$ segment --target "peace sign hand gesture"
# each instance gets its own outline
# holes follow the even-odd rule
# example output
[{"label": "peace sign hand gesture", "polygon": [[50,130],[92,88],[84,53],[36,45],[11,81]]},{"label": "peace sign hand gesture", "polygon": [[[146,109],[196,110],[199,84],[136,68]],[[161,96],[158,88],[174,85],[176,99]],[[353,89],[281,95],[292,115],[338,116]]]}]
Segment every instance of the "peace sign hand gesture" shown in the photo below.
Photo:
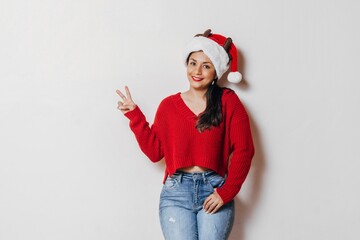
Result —
[{"label": "peace sign hand gesture", "polygon": [[122,111],[123,115],[124,114],[135,109],[136,105],[133,101],[131,97],[131,95],[128,87],[126,86],[125,85],[126,97],[120,90],[116,90],[116,93],[121,97],[123,101],[118,101],[118,106],[117,108]]}]

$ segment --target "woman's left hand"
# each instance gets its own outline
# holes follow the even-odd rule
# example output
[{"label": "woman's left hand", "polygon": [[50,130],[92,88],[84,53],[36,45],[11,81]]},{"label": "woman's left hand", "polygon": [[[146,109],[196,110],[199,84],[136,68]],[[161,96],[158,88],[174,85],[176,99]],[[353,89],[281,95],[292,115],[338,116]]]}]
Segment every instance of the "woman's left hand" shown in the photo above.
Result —
[{"label": "woman's left hand", "polygon": [[220,196],[215,189],[213,193],[209,196],[208,196],[204,202],[203,207],[206,213],[211,214],[216,213],[224,204]]}]

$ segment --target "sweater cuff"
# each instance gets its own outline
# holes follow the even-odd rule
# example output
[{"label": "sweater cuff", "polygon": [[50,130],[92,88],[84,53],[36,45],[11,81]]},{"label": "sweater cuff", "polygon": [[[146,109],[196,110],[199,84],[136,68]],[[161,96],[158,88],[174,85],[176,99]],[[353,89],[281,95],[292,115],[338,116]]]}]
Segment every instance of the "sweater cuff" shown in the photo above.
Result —
[{"label": "sweater cuff", "polygon": [[217,188],[216,191],[218,193],[222,200],[224,204],[224,205],[228,203],[234,199],[237,194],[235,194],[235,196],[232,194],[228,192],[224,189],[223,190],[221,186],[220,188]]},{"label": "sweater cuff", "polygon": [[142,115],[142,113],[139,107],[136,105],[134,109],[124,114],[130,121],[138,117],[141,117]]}]

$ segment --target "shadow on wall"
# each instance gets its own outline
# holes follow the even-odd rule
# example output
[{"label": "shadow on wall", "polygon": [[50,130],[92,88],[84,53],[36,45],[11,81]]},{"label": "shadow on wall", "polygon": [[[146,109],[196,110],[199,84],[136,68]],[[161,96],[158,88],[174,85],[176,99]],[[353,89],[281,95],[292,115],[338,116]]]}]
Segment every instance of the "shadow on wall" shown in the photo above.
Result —
[{"label": "shadow on wall", "polygon": [[[254,145],[255,147],[255,154],[252,163],[249,176],[246,181],[250,181],[253,184],[250,188],[248,198],[246,202],[237,197],[235,199],[235,220],[234,224],[229,240],[245,240],[246,224],[251,217],[254,211],[261,196],[263,181],[263,177],[266,165],[266,161],[264,152],[261,140],[261,135],[258,128],[256,122],[252,118],[250,112],[248,108],[246,108],[249,114],[250,121]],[[243,54],[238,50],[238,68],[239,72],[243,75],[243,80],[236,86],[244,91],[249,89],[249,85],[246,79],[245,64],[245,60]]]},{"label": "shadow on wall", "polygon": [[246,181],[250,181],[252,184],[249,191],[249,195],[246,202],[242,201],[241,198],[235,198],[235,220],[234,224],[229,240],[245,240],[246,224],[251,217],[254,211],[261,196],[263,182],[263,178],[265,167],[265,158],[264,153],[262,148],[261,139],[258,129],[255,122],[250,118],[253,138],[254,143],[256,152],[252,161],[252,165],[250,169],[251,173]]}]

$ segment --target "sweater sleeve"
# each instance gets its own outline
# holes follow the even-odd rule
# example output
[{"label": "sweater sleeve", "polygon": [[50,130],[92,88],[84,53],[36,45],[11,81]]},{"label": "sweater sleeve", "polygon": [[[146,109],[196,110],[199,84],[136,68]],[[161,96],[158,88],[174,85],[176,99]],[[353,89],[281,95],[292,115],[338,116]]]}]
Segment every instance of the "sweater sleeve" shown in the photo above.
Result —
[{"label": "sweater sleeve", "polygon": [[229,100],[229,104],[228,109],[230,110],[230,114],[229,119],[227,123],[230,127],[230,149],[232,152],[232,156],[229,163],[226,181],[223,186],[217,189],[217,191],[220,196],[225,204],[229,202],[236,196],[240,189],[248,174],[254,152],[254,148],[250,126],[249,118],[247,113],[244,107],[235,93],[234,92]]},{"label": "sweater sleeve", "polygon": [[160,139],[159,140],[157,128],[158,124],[158,119],[159,119],[158,115],[159,109],[156,115],[153,125],[150,127],[148,122],[147,122],[146,118],[138,106],[136,106],[133,110],[126,113],[125,115],[130,121],[129,125],[134,134],[136,138],[140,148],[147,157],[153,162],[157,162],[161,160],[164,155],[163,150]]}]

